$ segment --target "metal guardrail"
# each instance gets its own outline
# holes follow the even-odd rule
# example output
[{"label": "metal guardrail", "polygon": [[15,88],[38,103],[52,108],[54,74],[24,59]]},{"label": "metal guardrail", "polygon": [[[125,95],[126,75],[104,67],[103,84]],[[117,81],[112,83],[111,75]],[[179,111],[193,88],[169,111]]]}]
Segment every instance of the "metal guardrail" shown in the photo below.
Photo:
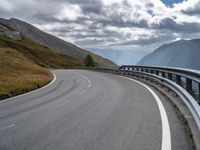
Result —
[{"label": "metal guardrail", "polygon": [[137,71],[152,74],[154,74],[163,78],[166,78],[174,82],[185,89],[197,102],[199,105],[200,103],[200,71],[193,70],[187,69],[176,68],[162,67],[157,67],[139,66],[122,66],[118,69],[122,70]]},{"label": "metal guardrail", "polygon": [[159,67],[139,66],[122,66],[118,69],[113,69],[95,68],[94,70],[102,72],[115,74],[122,75],[134,76],[142,78],[154,80],[158,82],[159,82],[173,91],[178,95],[179,95],[184,102],[187,106],[192,114],[200,132],[200,71],[198,71],[187,69],[173,68],[163,67]]}]

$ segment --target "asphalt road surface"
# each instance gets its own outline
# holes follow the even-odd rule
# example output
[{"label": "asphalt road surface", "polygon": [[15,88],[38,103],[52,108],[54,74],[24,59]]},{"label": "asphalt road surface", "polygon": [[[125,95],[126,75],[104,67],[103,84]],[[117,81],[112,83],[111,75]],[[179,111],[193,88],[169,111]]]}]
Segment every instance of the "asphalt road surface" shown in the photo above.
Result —
[{"label": "asphalt road surface", "polygon": [[[80,70],[55,70],[56,80],[49,86],[28,94],[0,102],[0,150],[165,150],[191,150],[192,148],[185,132],[184,127],[170,104],[166,102],[162,96],[158,95],[163,105],[168,117],[168,122],[163,122],[161,113],[154,95],[145,87],[139,83],[122,77],[95,72]],[[167,143],[171,140],[171,145],[167,145],[166,147],[162,147],[163,141]],[[164,136],[170,135],[169,139]],[[170,127],[170,130],[164,128]]]}]

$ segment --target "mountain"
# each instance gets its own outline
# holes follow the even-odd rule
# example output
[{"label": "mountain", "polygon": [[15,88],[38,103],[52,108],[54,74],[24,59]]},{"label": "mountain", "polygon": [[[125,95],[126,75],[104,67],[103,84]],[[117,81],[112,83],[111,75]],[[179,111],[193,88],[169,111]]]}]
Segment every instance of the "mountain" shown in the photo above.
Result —
[{"label": "mountain", "polygon": [[140,60],[137,64],[138,65],[157,66],[177,67],[184,68],[195,69],[199,70],[200,68],[200,61],[199,57],[200,55],[200,39],[194,39],[192,40],[181,40],[168,44],[166,44],[160,47],[151,53]]},{"label": "mountain", "polygon": [[78,61],[83,61],[86,55],[89,54],[93,57],[99,67],[116,67],[116,64],[115,64],[109,60],[90,52],[82,49],[74,45],[63,40],[52,35],[42,31],[35,27],[27,23],[17,19],[12,18],[10,19],[0,19],[0,24],[5,26],[9,28],[10,29],[17,31],[21,33],[27,37],[35,42],[45,46],[49,48],[50,49],[52,49],[57,52],[60,53],[70,56],[73,58],[80,60]]},{"label": "mountain", "polygon": [[[7,48],[13,49],[16,51],[17,51],[27,58],[31,60],[37,64],[44,67],[57,68],[61,68],[76,67],[83,66],[83,62],[82,62],[77,59],[73,58],[70,56],[59,53],[50,49],[49,48],[39,44],[26,37],[22,35],[18,32],[14,31],[15,32],[9,31],[5,31],[7,32],[0,32],[0,48],[6,49]],[[0,28],[1,30],[1,26]]]},{"label": "mountain", "polygon": [[3,25],[0,25],[0,100],[3,99],[30,91],[46,84],[52,80],[52,75],[48,69],[48,67],[53,68],[57,68],[78,67],[83,66],[83,62],[70,56],[59,53],[50,49],[49,48],[37,43],[26,37],[18,31],[14,31],[11,29]]},{"label": "mountain", "polygon": [[133,65],[135,64],[142,58],[146,55],[148,54],[148,52],[142,51],[125,50],[119,50],[107,49],[103,50],[105,49],[99,49],[91,48],[90,50],[95,53],[99,55],[110,59],[110,60],[115,62],[116,64],[121,65],[126,65],[133,64]]}]

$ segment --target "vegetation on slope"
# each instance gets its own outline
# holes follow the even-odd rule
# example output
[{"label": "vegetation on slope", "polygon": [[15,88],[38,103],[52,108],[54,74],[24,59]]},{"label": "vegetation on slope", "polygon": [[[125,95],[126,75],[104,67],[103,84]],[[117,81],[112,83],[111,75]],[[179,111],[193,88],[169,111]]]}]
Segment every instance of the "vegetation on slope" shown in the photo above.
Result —
[{"label": "vegetation on slope", "polygon": [[44,85],[51,81],[52,77],[51,73],[46,69],[39,66],[21,54],[16,50],[11,48],[0,48],[0,95],[0,99],[6,98],[23,93],[35,89]]},{"label": "vegetation on slope", "polygon": [[84,63],[79,60],[67,55],[52,50],[47,47],[37,43],[17,32],[12,30],[6,26],[0,25],[0,99],[7,98],[16,95],[35,89],[44,85],[51,81],[52,77],[51,73],[45,68],[60,68],[77,67],[84,66]]},{"label": "vegetation on slope", "polygon": [[0,36],[0,47],[5,47],[12,48],[16,50],[39,65],[44,67],[57,68],[65,68],[72,67],[83,66],[83,62],[80,61],[67,55],[62,54],[52,50],[46,47],[35,42],[24,36],[22,36],[22,40],[14,40],[8,37],[1,35]]},{"label": "vegetation on slope", "polygon": [[86,67],[95,67],[95,62],[92,57],[92,56],[88,54],[85,58],[84,63]]},{"label": "vegetation on slope", "polygon": [[118,67],[118,66],[109,60],[88,51],[80,48],[76,46],[61,39],[50,34],[44,32],[40,30],[32,25],[20,20],[14,18],[8,19],[4,19],[0,18],[0,24],[1,24],[10,30],[13,30],[21,33],[32,40],[45,46],[58,52],[59,53],[65,54],[74,58],[82,62],[83,62],[87,54],[90,54],[93,58],[96,63],[97,67],[107,67],[109,68],[114,67]]},{"label": "vegetation on slope", "polygon": [[[15,31],[11,30],[5,26],[0,25],[0,99],[7,98],[16,95],[35,89],[44,85],[51,81],[52,77],[51,73],[45,68],[65,68],[72,67],[83,66],[83,62],[80,61],[67,55],[62,54],[48,48],[42,45],[37,43]],[[16,36],[21,37],[16,39]]]}]

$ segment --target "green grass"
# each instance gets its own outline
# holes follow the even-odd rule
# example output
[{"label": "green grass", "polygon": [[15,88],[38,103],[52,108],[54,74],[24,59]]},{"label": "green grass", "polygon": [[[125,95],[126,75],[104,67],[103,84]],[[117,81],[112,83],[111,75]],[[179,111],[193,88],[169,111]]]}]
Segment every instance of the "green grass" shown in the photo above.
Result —
[{"label": "green grass", "polygon": [[44,85],[51,81],[52,77],[52,74],[46,69],[39,66],[32,61],[27,58],[14,49],[10,48],[0,48],[0,99],[8,98],[9,97],[23,93],[35,89]]}]

